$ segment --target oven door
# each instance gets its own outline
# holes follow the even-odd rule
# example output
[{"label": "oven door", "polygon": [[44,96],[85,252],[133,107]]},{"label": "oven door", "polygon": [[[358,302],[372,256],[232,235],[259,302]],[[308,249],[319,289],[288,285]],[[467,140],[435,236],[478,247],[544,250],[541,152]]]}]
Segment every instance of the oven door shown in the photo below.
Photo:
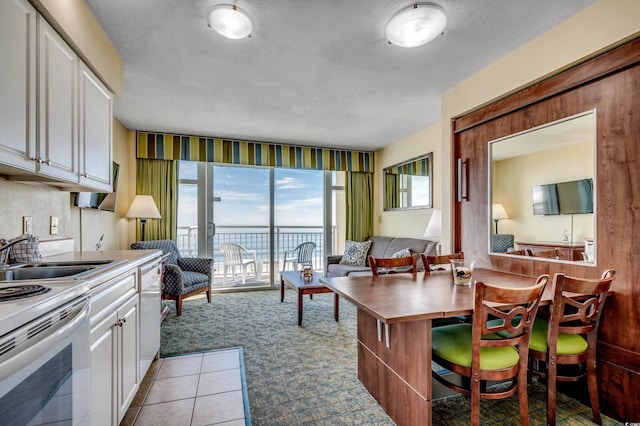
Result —
[{"label": "oven door", "polygon": [[90,371],[89,320],[90,302],[87,297],[81,297],[58,308],[0,338],[0,423],[15,425],[90,425]]}]

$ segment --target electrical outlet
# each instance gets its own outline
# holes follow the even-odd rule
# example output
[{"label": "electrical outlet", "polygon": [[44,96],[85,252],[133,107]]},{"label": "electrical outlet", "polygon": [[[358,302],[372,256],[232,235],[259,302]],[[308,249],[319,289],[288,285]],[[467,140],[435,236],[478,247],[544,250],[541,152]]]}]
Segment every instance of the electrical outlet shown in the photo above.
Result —
[{"label": "electrical outlet", "polygon": [[23,216],[23,234],[32,234],[32,217],[30,216]]},{"label": "electrical outlet", "polygon": [[52,216],[50,216],[50,234],[53,235],[58,234],[58,217]]}]

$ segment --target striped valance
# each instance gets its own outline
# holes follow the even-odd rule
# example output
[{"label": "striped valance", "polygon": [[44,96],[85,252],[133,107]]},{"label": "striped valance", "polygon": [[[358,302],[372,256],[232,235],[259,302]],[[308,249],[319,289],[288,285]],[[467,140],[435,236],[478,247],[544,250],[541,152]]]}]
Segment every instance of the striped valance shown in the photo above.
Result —
[{"label": "striped valance", "polygon": [[144,132],[137,132],[137,158],[150,159],[178,160],[212,162],[230,164],[321,170],[361,172],[373,172],[373,153],[356,151],[286,145],[271,143],[244,141],[236,140]]},{"label": "striped valance", "polygon": [[389,167],[384,169],[384,173],[387,174],[412,175],[413,176],[430,176],[430,170],[431,156],[430,154],[425,157],[420,158],[407,163],[402,164]]}]

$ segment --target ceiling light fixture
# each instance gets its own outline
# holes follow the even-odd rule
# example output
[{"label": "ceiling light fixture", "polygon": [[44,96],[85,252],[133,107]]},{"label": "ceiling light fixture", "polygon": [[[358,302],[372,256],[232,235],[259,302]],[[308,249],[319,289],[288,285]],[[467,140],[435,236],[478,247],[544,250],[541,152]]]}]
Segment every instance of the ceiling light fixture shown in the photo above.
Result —
[{"label": "ceiling light fixture", "polygon": [[253,24],[251,19],[247,13],[243,10],[234,5],[221,4],[215,7],[210,13],[208,19],[208,26],[212,28],[225,37],[231,39],[240,39],[250,37],[253,30]]},{"label": "ceiling light fixture", "polygon": [[441,7],[432,3],[415,3],[415,4],[401,10],[392,17],[386,27],[385,33],[388,40],[391,44],[401,47],[415,47],[423,45],[432,40],[443,32],[446,25],[447,19]]}]

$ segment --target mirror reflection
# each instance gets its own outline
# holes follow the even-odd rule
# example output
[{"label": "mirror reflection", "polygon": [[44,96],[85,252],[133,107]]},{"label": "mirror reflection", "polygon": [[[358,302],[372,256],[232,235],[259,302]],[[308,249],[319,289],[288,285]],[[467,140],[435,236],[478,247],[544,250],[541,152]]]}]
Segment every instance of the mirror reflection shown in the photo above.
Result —
[{"label": "mirror reflection", "polygon": [[384,210],[403,210],[423,208],[432,208],[432,152],[425,155],[411,159],[406,162],[394,165],[383,170],[383,175],[384,183],[383,194]]},{"label": "mirror reflection", "polygon": [[595,259],[595,197],[595,111],[590,111],[511,136],[490,142],[490,203],[489,252],[538,257],[539,259],[594,263]]}]

